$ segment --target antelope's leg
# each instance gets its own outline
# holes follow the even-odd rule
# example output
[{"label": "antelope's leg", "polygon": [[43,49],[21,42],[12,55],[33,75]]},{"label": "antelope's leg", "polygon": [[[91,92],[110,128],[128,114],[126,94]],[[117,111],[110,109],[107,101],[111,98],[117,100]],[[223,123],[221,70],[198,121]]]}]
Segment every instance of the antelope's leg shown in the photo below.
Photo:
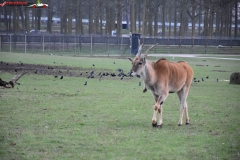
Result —
[{"label": "antelope's leg", "polygon": [[[160,96],[157,98],[157,101],[155,97],[156,103],[154,106],[154,112],[152,121],[153,127],[160,126],[161,128],[162,124],[162,107],[161,107],[163,102],[166,98],[166,96],[162,96],[164,95]],[[156,115],[159,114],[159,122],[157,125],[157,122]]]},{"label": "antelope's leg", "polygon": [[157,116],[159,105],[158,107],[155,103],[154,107],[154,111],[152,121],[152,125],[153,127],[157,127]]},{"label": "antelope's leg", "polygon": [[190,124],[190,120],[188,114],[188,106],[186,101],[185,107],[185,111],[186,121],[186,125]]},{"label": "antelope's leg", "polygon": [[163,109],[161,104],[160,107],[158,109],[159,116],[159,120],[157,125],[158,127],[162,127],[163,124],[162,119],[162,115]]},{"label": "antelope's leg", "polygon": [[153,96],[155,100],[156,103],[155,104],[153,108],[153,112],[152,125],[153,127],[157,127],[157,119],[156,115],[157,117],[158,108],[159,108],[157,104],[158,98],[159,96],[155,94],[153,94]]},{"label": "antelope's leg", "polygon": [[177,92],[179,100],[180,100],[180,116],[178,124],[178,126],[181,126],[182,124],[182,119],[184,112],[185,109],[183,108],[185,107],[184,104],[185,103],[184,100],[184,95],[183,88],[178,92]]},{"label": "antelope's leg", "polygon": [[182,120],[184,112],[185,112],[186,116],[186,124],[190,124],[189,123],[188,108],[186,100],[188,93],[189,88],[188,88],[185,86],[178,92],[177,93],[181,104],[180,109],[180,116],[178,124],[180,127],[182,124]]}]

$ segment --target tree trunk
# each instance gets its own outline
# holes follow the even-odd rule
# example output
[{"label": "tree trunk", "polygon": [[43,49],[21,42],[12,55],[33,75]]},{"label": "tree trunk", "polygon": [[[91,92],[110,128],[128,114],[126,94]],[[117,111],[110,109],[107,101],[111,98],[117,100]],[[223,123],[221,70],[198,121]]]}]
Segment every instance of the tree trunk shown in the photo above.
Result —
[{"label": "tree trunk", "polygon": [[195,0],[191,0],[192,6],[191,21],[192,19],[192,34],[191,34],[194,39],[195,33],[195,19],[196,5],[196,1]]},{"label": "tree trunk", "polygon": [[82,13],[81,2],[83,1],[80,0],[75,1],[77,2],[76,5],[76,34],[83,34],[83,30],[82,17]]},{"label": "tree trunk", "polygon": [[133,34],[134,33],[136,32],[136,21],[135,6],[135,0],[132,0],[131,3],[130,8],[130,12],[131,16],[130,17],[131,24],[130,27],[131,25],[130,30]]},{"label": "tree trunk", "polygon": [[88,30],[88,34],[92,34],[93,30],[93,17],[92,6],[93,5],[89,4],[88,9],[89,13],[88,11],[88,17],[89,15],[88,20],[89,18]]},{"label": "tree trunk", "polygon": [[25,27],[25,16],[23,14],[23,8],[26,8],[24,7],[18,7],[19,12],[21,19],[21,25],[22,23],[21,31],[25,31],[26,30]]},{"label": "tree trunk", "polygon": [[174,3],[174,36],[177,36],[177,5],[178,4]]},{"label": "tree trunk", "polygon": [[153,8],[149,9],[148,20],[148,32],[149,36],[153,36],[153,28],[152,23],[153,21],[152,16],[153,18],[153,13],[152,9]]},{"label": "tree trunk", "polygon": [[48,4],[49,4],[48,8],[47,9],[48,18],[47,23],[47,32],[52,33],[52,23],[53,9],[52,0],[49,0]]},{"label": "tree trunk", "polygon": [[166,4],[166,0],[163,0],[162,3],[163,3],[162,6],[162,37],[165,37],[165,15],[166,17],[165,12]]},{"label": "tree trunk", "polygon": [[142,30],[142,35],[145,36],[147,35],[147,23],[148,11],[147,4],[147,0],[144,0],[144,1],[143,5],[144,3],[143,7],[143,18],[142,25],[143,23]]},{"label": "tree trunk", "polygon": [[26,6],[25,9],[25,23],[26,31],[29,35],[30,30],[30,26],[29,15],[29,10]]},{"label": "tree trunk", "polygon": [[68,28],[67,26],[68,29],[68,34],[71,35],[72,33],[72,0],[68,0],[67,13],[67,15],[68,19],[67,17],[68,21],[67,20]]},{"label": "tree trunk", "polygon": [[117,30],[116,35],[118,36],[122,36],[122,0],[118,0],[118,5],[117,3],[118,7],[117,8],[118,10],[117,13],[118,11],[117,16]]},{"label": "tree trunk", "polygon": [[13,30],[14,34],[20,33],[19,32],[19,16],[18,7],[13,7],[13,14],[14,12],[13,17]]},{"label": "tree trunk", "polygon": [[141,26],[142,28],[141,20],[142,22],[141,15],[142,11],[141,4],[139,3],[137,3],[138,9],[138,15],[137,13],[138,21],[138,33],[141,33]]},{"label": "tree trunk", "polygon": [[154,14],[154,36],[158,36],[158,9],[159,8],[155,9]]},{"label": "tree trunk", "polygon": [[234,15],[235,19],[235,23],[234,32],[234,37],[238,37],[238,1],[235,1],[235,5],[234,3],[235,9],[235,17]]}]

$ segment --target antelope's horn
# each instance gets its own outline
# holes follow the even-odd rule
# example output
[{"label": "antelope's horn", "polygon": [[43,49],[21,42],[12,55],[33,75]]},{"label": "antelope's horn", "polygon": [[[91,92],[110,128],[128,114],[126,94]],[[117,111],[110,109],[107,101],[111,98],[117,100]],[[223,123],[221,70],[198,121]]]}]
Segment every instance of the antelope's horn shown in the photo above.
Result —
[{"label": "antelope's horn", "polygon": [[153,45],[145,52],[144,57],[146,57],[151,49],[152,49],[158,45],[159,44],[154,44],[156,45]]}]

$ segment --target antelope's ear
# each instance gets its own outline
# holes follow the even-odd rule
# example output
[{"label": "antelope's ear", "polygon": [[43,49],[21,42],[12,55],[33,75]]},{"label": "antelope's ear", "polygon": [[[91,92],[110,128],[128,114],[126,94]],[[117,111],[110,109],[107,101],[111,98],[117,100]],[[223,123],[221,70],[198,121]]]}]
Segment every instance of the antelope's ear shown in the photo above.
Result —
[{"label": "antelope's ear", "polygon": [[146,61],[145,57],[142,57],[141,60],[141,62],[146,63]]},{"label": "antelope's ear", "polygon": [[133,62],[132,58],[127,58],[132,62]]}]

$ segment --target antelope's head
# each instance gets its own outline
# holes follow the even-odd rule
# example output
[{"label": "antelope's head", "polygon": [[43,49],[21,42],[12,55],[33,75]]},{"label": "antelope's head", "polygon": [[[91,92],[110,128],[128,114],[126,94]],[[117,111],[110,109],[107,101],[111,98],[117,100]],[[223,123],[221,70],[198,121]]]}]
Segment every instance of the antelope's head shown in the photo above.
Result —
[{"label": "antelope's head", "polygon": [[135,58],[134,59],[130,58],[128,58],[132,63],[131,73],[132,71],[131,75],[140,75],[144,70],[146,62],[146,58],[149,51],[157,45],[155,45],[151,46],[145,53],[144,55],[141,55],[141,50],[143,45],[144,44],[140,45],[138,49],[138,53],[137,53]]}]

